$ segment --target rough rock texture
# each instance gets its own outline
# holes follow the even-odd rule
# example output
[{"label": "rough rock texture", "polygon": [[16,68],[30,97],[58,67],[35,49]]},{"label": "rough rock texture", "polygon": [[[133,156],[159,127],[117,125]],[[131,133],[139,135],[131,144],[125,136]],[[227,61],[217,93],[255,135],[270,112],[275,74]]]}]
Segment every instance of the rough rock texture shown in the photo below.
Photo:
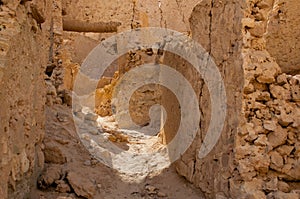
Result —
[{"label": "rough rock texture", "polygon": [[[298,152],[299,138],[299,76],[286,75],[281,69],[295,72],[299,67],[290,63],[287,69],[284,64],[279,66],[275,59],[266,51],[266,46],[272,46],[272,52],[290,52],[289,48],[277,48],[276,42],[286,43],[282,38],[274,41],[276,28],[272,26],[274,33],[267,32],[268,19],[274,17],[270,13],[276,9],[279,3],[271,1],[247,1],[245,5],[238,2],[223,1],[223,2],[202,1],[194,10],[190,19],[193,37],[198,41],[211,53],[220,69],[225,82],[228,100],[228,117],[221,138],[213,151],[205,159],[198,159],[196,155],[203,136],[209,117],[209,108],[201,109],[204,117],[201,123],[200,137],[178,162],[177,167],[178,172],[194,183],[205,193],[208,198],[224,197],[229,198],[297,198],[297,194],[291,192],[290,185],[299,190],[299,184],[296,185],[290,182],[299,181],[299,156]],[[200,97],[201,107],[207,107],[208,93],[204,89]],[[281,5],[288,4],[290,8],[298,6],[298,2],[288,2],[281,1]],[[243,70],[241,66],[241,55],[243,55]],[[239,42],[243,36],[243,45]],[[241,12],[244,11],[244,18]],[[292,13],[289,17],[293,17]]]},{"label": "rough rock texture", "polygon": [[[121,32],[140,27],[159,27],[168,28],[188,34],[190,34],[190,29],[188,19],[193,8],[197,2],[196,0],[189,0],[188,2],[174,1],[157,2],[156,0],[146,1],[127,0],[122,2],[116,1],[105,2],[89,1],[79,1],[75,2],[67,1],[62,1],[63,18],[68,19],[73,19],[86,21],[89,23],[100,21],[106,22],[117,21],[122,23],[117,32]],[[95,112],[101,116],[108,116],[112,115],[111,104],[112,93],[117,80],[125,73],[132,68],[145,63],[153,63],[155,58],[152,51],[146,51],[150,49],[145,49],[144,51],[130,52],[111,64],[100,81],[97,89],[95,92]],[[68,90],[72,89],[75,77],[82,61],[95,46],[102,40],[113,35],[110,33],[74,33],[64,32],[63,38],[65,39],[63,49],[61,52],[61,59],[64,60],[62,64],[64,69],[64,88]],[[131,115],[136,123],[143,126],[149,123],[149,118],[148,114],[149,108],[154,104],[159,103],[160,99],[160,90],[151,86],[147,86],[136,92],[131,101],[131,106],[132,110]]]},{"label": "rough rock texture", "polygon": [[37,181],[39,190],[33,190],[29,198],[42,198],[49,199],[70,198],[75,199],[80,198],[111,199],[134,198],[132,199],[149,198],[182,198],[186,197],[192,199],[199,199],[203,198],[202,192],[177,174],[174,167],[171,167],[162,171],[159,176],[150,176],[142,182],[136,183],[121,178],[119,173],[115,170],[104,165],[91,155],[81,143],[76,131],[73,121],[72,110],[66,104],[62,105],[55,104],[50,107],[46,107],[46,143],[50,141],[54,143],[61,153],[67,157],[66,163],[58,164],[54,162],[45,163],[45,168],[42,172]]},{"label": "rough rock texture", "polygon": [[[76,1],[78,2],[63,1],[63,14],[65,18],[71,18],[93,22],[100,20],[105,22],[114,21],[122,22],[118,32],[135,28],[151,26],[171,28],[185,33],[201,44],[212,56],[224,80],[227,96],[227,119],[220,139],[211,153],[203,159],[199,159],[197,155],[209,125],[210,111],[210,102],[208,89],[202,79],[196,76],[189,63],[170,53],[165,53],[162,63],[173,66],[178,71],[186,77],[199,97],[201,116],[200,129],[193,144],[176,164],[177,172],[202,190],[208,198],[274,198],[295,197],[293,190],[299,189],[299,185],[291,182],[299,180],[299,76],[295,75],[299,69],[297,39],[298,32],[297,9],[299,3],[295,1],[251,0],[243,1],[220,1],[205,0],[187,2],[179,1],[166,3],[162,1],[127,1],[121,4],[114,1],[109,4],[104,3]],[[113,114],[110,107],[112,90],[119,77],[130,69],[140,64],[151,61],[153,55],[147,52],[130,52],[111,65],[104,78],[99,82],[96,94],[96,111],[99,115],[104,116]],[[71,89],[76,73],[88,50],[90,50],[102,40],[113,34],[77,33],[64,33],[64,50],[62,54],[62,64],[65,69],[64,83],[66,89]],[[144,104],[150,105],[159,102],[174,108],[176,104],[164,90],[162,97],[151,88],[145,88],[141,92],[149,91],[149,95],[140,95],[138,91],[131,101],[134,105],[132,115],[134,120],[141,125],[146,125],[149,118]],[[165,135],[162,136],[165,144],[173,137],[172,132],[176,131],[178,122],[175,115],[170,124],[165,126]],[[287,37],[288,42],[284,42],[283,36]],[[148,101],[139,100],[146,96]],[[177,15],[169,11],[176,11]],[[190,15],[189,26],[187,21]],[[86,44],[82,50],[82,44]]]},{"label": "rough rock texture", "polygon": [[[242,34],[240,29],[241,25],[242,13],[241,7],[244,5],[239,1],[214,1],[204,0],[195,7],[190,19],[193,39],[200,43],[210,54],[213,58],[222,76],[226,88],[227,98],[227,118],[225,122],[222,134],[217,144],[207,157],[200,159],[198,157],[198,152],[209,125],[210,117],[210,102],[208,89],[199,77],[196,83],[194,79],[191,84],[200,86],[196,90],[199,96],[201,118],[200,129],[194,142],[189,149],[176,164],[178,172],[201,189],[208,198],[222,197],[229,198],[232,187],[228,186],[230,180],[235,179],[234,160],[233,152],[234,148],[234,137],[237,132],[237,127],[239,120],[239,114],[241,107],[241,94],[243,83],[243,77],[241,47]],[[196,78],[189,76],[189,79]]]},{"label": "rough rock texture", "polygon": [[[190,0],[186,3],[180,1],[158,2],[154,0],[146,1],[127,0],[122,2],[116,1],[103,1],[100,3],[96,1],[79,1],[75,2],[67,1],[63,1],[63,14],[65,19],[74,19],[86,21],[89,23],[99,21],[108,22],[113,20],[122,23],[117,32],[126,31],[132,29],[142,27],[162,27],[169,28],[189,34],[190,30],[189,26],[188,19],[193,7],[197,1],[195,0]],[[64,32],[65,44],[62,52],[64,63],[63,61],[64,73],[64,85],[66,89],[71,89],[80,64],[87,55],[89,51],[104,39],[112,35],[111,33],[72,33]],[[112,91],[114,87],[116,80],[122,76],[127,71],[131,68],[144,63],[154,62],[150,60],[154,58],[147,52],[132,52],[121,58],[110,66],[104,77],[100,80],[99,87],[96,92],[96,112],[102,116],[107,116],[112,114],[111,107],[110,108]],[[132,113],[135,120],[138,124],[143,125],[147,123],[149,119],[144,113],[149,110],[146,108],[142,108],[142,104],[152,105],[158,101],[159,97],[155,96],[151,99],[134,107],[137,111]],[[142,100],[143,94],[138,94],[133,98],[132,103]],[[148,96],[156,90],[152,88],[144,88],[142,92],[147,92]],[[115,70],[121,71],[113,77]]]},{"label": "rough rock texture", "polygon": [[[49,0],[41,1],[1,0],[0,5],[0,100],[4,109],[0,113],[0,169],[1,175],[0,198],[125,198],[201,198],[202,194],[177,175],[173,169],[174,165],[179,175],[183,176],[201,190],[207,198],[244,198],[271,199],[300,198],[300,181],[300,118],[299,33],[299,0],[255,0],[237,1],[191,0],[187,1],[127,0],[123,1]],[[216,146],[205,158],[201,159],[197,156],[209,125],[211,108],[209,91],[200,74],[196,74],[189,62],[169,52],[164,52],[160,63],[171,66],[179,72],[190,82],[199,100],[201,117],[200,128],[192,145],[171,168],[163,171],[160,175],[137,184],[124,182],[124,177],[103,165],[90,155],[80,142],[72,121],[72,114],[70,108],[72,104],[71,93],[76,75],[83,60],[93,48],[103,40],[116,33],[76,33],[63,31],[63,19],[84,21],[91,23],[116,21],[121,23],[118,32],[136,28],[153,26],[172,29],[185,33],[201,44],[213,58],[224,80],[227,96],[227,116],[221,136]],[[161,137],[164,144],[169,143],[180,124],[178,102],[169,90],[151,85],[147,85],[136,91],[130,101],[131,115],[136,123],[142,126],[149,124],[148,108],[157,102],[164,105],[169,116]],[[96,113],[102,116],[114,114],[110,105],[112,92],[119,78],[131,69],[141,64],[155,61],[157,55],[149,48],[125,54],[113,63],[100,81],[95,92],[96,102]],[[129,139],[113,130],[107,140],[126,149]],[[82,115],[91,124],[96,122],[97,116],[90,114]],[[28,192],[36,186],[36,178],[38,187],[49,192],[44,194],[35,189],[29,197]],[[46,167],[38,179],[38,176],[45,163]],[[47,117],[45,125],[44,111]],[[46,135],[44,139],[44,125]],[[75,112],[81,114],[81,110]]]},{"label": "rough rock texture", "polygon": [[[272,11],[269,13],[267,30],[266,35],[266,48],[270,55],[275,58],[283,72],[291,74],[299,74],[300,70],[300,55],[299,57],[300,49],[300,42],[298,38],[300,37],[300,20],[299,22],[300,12],[299,14],[300,5],[299,1],[295,0],[286,1],[282,0],[274,0]],[[266,15],[264,16],[266,20]]]},{"label": "rough rock texture", "polygon": [[[273,18],[274,11],[277,7],[279,2],[275,1],[265,1],[259,2],[253,1],[249,1],[245,10],[245,18],[243,19],[244,47],[244,60],[245,80],[242,112],[240,125],[236,139],[236,146],[239,146],[236,151],[237,167],[242,181],[241,190],[245,192],[245,195],[253,195],[257,190],[263,191],[268,198],[296,198],[296,193],[290,193],[289,185],[291,181],[299,181],[300,168],[298,148],[299,142],[299,116],[300,112],[299,101],[299,89],[300,85],[298,76],[287,75],[281,71],[280,66],[285,71],[291,72],[291,68],[297,68],[297,66],[292,66],[288,69],[284,63],[279,58],[279,66],[275,59],[271,57],[267,50],[269,45],[273,45],[274,40],[268,40],[264,38],[271,35],[265,34],[267,30],[267,25],[272,26],[270,22]],[[300,3],[289,1],[282,1],[281,4],[289,4],[290,7],[297,7]],[[288,53],[290,47],[278,44],[277,49],[281,49]],[[259,185],[251,186],[255,181],[260,181]],[[254,20],[254,26],[249,25],[249,20]],[[284,189],[285,194],[279,191]],[[295,186],[299,189],[299,184]],[[293,14],[291,11],[290,18]],[[292,60],[289,64],[293,64]]]},{"label": "rough rock texture", "polygon": [[76,173],[72,172],[71,172],[67,174],[67,179],[73,189],[76,194],[76,195],[84,197],[89,199],[94,197],[96,190],[95,185],[90,181],[82,176],[78,176]]},{"label": "rough rock texture", "polygon": [[43,167],[44,163],[44,156],[42,152],[43,146],[42,142],[44,134],[44,115],[45,95],[46,91],[44,83],[44,73],[48,58],[48,52],[49,46],[47,29],[41,28],[41,23],[50,24],[45,14],[49,14],[52,1],[32,1],[28,2],[17,0],[1,1],[0,10],[0,83],[1,90],[0,95],[1,106],[0,119],[0,171],[1,175],[0,190],[0,194],[1,198],[25,198],[29,192],[31,188],[35,186],[35,180],[38,174]]},{"label": "rough rock texture", "polygon": [[[105,1],[91,1],[77,0],[79,1],[63,0],[63,13],[65,18],[68,18],[93,22],[102,21],[104,22],[115,21],[121,22],[121,26],[119,27],[119,31],[130,30],[131,28],[146,27],[163,27],[173,29],[182,32],[188,33],[190,30],[188,19],[193,8],[198,2],[198,0],[193,0],[183,1],[179,0],[173,1],[164,1],[150,0],[146,1],[140,0],[125,0],[121,2],[117,0]],[[97,33],[93,35],[101,39]]]}]

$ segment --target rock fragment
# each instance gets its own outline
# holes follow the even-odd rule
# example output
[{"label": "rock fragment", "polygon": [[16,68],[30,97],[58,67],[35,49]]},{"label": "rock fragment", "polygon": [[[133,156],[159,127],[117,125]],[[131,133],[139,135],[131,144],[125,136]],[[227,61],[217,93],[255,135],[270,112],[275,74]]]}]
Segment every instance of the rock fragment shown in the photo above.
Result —
[{"label": "rock fragment", "polygon": [[275,131],[268,134],[268,140],[270,144],[273,148],[275,148],[279,146],[284,144],[286,142],[288,133],[287,130],[279,127]]},{"label": "rock fragment", "polygon": [[69,172],[66,177],[69,183],[76,194],[77,196],[81,196],[85,198],[90,199],[94,198],[94,196],[96,192],[96,188],[94,184],[88,179],[87,179],[83,176],[81,176],[74,172]]},{"label": "rock fragment", "polygon": [[38,187],[42,189],[44,189],[50,186],[56,181],[60,179],[63,174],[62,171],[61,167],[57,165],[53,165],[49,167],[41,174],[41,175],[38,180]]}]

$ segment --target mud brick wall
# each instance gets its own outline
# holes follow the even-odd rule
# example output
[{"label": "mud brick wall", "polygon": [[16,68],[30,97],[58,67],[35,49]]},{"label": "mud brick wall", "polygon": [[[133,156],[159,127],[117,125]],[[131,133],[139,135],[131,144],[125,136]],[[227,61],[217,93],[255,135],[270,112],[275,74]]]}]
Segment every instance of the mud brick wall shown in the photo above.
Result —
[{"label": "mud brick wall", "polygon": [[52,1],[35,1],[3,0],[0,9],[0,99],[1,104],[0,119],[0,171],[1,175],[0,190],[0,198],[26,198],[31,188],[36,185],[35,180],[44,163],[43,147],[42,142],[44,134],[44,109],[46,92],[44,80],[44,72],[48,61],[49,47],[49,28],[42,27],[42,23],[49,26],[49,14],[52,7]]}]

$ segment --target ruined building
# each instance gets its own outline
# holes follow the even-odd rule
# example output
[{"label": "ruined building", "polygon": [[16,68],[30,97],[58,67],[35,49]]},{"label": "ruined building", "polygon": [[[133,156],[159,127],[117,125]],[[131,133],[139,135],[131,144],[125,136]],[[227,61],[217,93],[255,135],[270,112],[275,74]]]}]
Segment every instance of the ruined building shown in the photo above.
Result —
[{"label": "ruined building", "polygon": [[[139,0],[0,0],[0,177],[0,199],[30,198],[34,199],[107,198],[156,198],[273,199],[300,199],[300,1],[293,0]],[[97,81],[85,77],[83,72],[86,66],[95,66],[90,74],[97,70],[97,64],[105,64],[110,55],[96,53],[114,40],[110,53],[124,52],[110,62]],[[183,47],[181,52],[199,53],[207,65],[198,72],[192,60],[166,49],[176,41],[176,34]],[[167,45],[160,43],[155,47],[135,48],[125,51],[126,47],[138,43],[155,41],[154,34],[166,34],[168,28],[171,40],[166,39]],[[131,31],[144,34],[139,41],[129,39],[125,41],[123,36]],[[139,72],[140,65],[154,64],[162,66],[145,73]],[[142,130],[157,125],[161,127],[156,134],[148,135]],[[131,124],[123,118],[128,114],[138,130],[123,130]],[[190,86],[184,86],[171,77],[178,73]],[[170,79],[175,87],[176,92],[167,86],[153,83],[162,82],[167,84]],[[165,108],[156,112],[150,108],[158,103]],[[180,128],[188,136],[176,140]],[[145,83],[130,93],[130,86],[137,85],[139,81]],[[201,47],[199,51],[188,45],[188,40]],[[148,26],[154,28],[152,34],[142,33]],[[191,142],[183,151],[180,147],[191,137]],[[120,109],[124,100],[128,100],[127,110]],[[197,127],[194,135],[189,128],[194,123]],[[162,65],[169,66],[171,73],[165,73]],[[184,93],[192,88],[194,98]],[[88,93],[92,81],[95,85],[93,92]],[[221,82],[211,82],[218,76]],[[219,135],[216,125],[221,125]],[[97,62],[89,61],[93,57]]]}]

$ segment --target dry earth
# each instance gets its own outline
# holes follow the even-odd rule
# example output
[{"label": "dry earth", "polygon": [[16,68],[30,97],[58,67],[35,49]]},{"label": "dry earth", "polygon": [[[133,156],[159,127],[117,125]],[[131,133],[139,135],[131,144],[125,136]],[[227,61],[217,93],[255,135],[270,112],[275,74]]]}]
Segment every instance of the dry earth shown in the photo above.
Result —
[{"label": "dry earth", "polygon": [[[197,199],[203,198],[224,199],[300,199],[300,77],[299,16],[300,0],[179,0],[173,1],[149,0],[0,0],[0,100],[1,104],[0,119],[0,199],[69,199],[73,198],[104,199],[140,198]],[[208,155],[200,159],[198,154],[209,129],[212,106],[208,85],[187,60],[173,53],[145,48],[128,52],[115,61],[100,80],[92,96],[96,101],[96,110],[89,110],[85,107],[72,106],[72,95],[73,85],[83,60],[96,45],[117,33],[143,27],[169,28],[181,32],[200,44],[213,59],[225,85],[227,103],[222,108],[227,114],[220,138]],[[180,103],[169,89],[146,84],[135,92],[130,103],[130,113],[134,121],[141,126],[148,126],[150,118],[147,114],[150,107],[157,103],[163,104],[170,119],[158,136],[145,136],[141,132],[118,129],[112,104],[112,95],[119,79],[132,69],[142,64],[155,62],[168,65],[184,76],[196,94],[201,116],[196,136],[188,150],[169,167],[168,154],[161,148],[173,138],[180,123]],[[105,150],[94,146],[89,137],[97,138]],[[118,156],[118,147],[123,148],[125,156]],[[156,156],[146,155],[150,151],[158,152]],[[78,134],[78,123],[85,133]],[[99,161],[99,156],[92,156],[98,153],[105,161]],[[139,154],[133,157],[130,151]],[[114,159],[110,153],[116,153]],[[116,47],[123,47],[121,42]],[[184,99],[189,102],[189,95]],[[186,87],[178,86],[179,90]]]},{"label": "dry earth", "polygon": [[137,183],[133,182],[132,176],[126,180],[126,175],[121,178],[118,172],[106,166],[91,156],[87,150],[82,144],[79,139],[74,126],[72,113],[70,107],[63,105],[57,105],[46,109],[46,121],[45,152],[45,169],[38,181],[38,185],[41,190],[36,190],[32,192],[30,197],[33,199],[62,199],[81,198],[77,196],[99,199],[144,198],[162,198],[179,199],[183,198],[196,199],[204,198],[200,191],[177,174],[173,166],[164,170],[157,176],[149,176]]}]

